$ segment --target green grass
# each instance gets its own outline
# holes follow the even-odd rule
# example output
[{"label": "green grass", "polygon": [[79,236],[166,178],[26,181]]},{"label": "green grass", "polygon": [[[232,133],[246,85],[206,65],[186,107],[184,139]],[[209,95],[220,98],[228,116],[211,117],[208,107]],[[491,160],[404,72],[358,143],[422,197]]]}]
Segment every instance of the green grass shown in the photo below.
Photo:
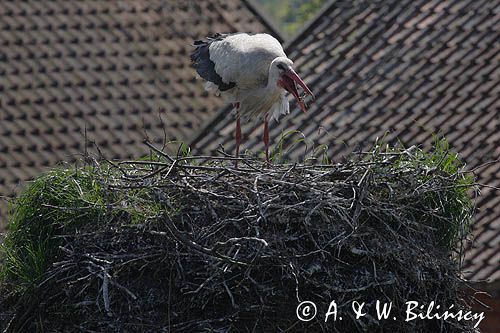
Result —
[{"label": "green grass", "polygon": [[[270,161],[276,164],[290,163],[299,162],[297,161],[291,161],[286,157],[293,149],[302,150],[304,151],[301,157],[303,163],[313,163],[330,164],[331,162],[328,155],[329,149],[328,145],[324,144],[319,144],[312,140],[307,139],[305,135],[301,131],[295,130],[287,130],[289,131],[282,132],[276,143],[272,148],[270,154]],[[265,158],[265,152],[261,152],[260,157]]]},{"label": "green grass", "polygon": [[[160,200],[154,192],[145,188],[114,190],[107,189],[112,178],[119,178],[120,174],[117,169],[102,163],[99,170],[89,167],[74,169],[57,168],[43,175],[28,185],[10,208],[9,213],[6,237],[0,248],[0,282],[11,283],[13,292],[27,293],[40,283],[49,265],[57,259],[61,236],[73,234],[75,228],[87,223],[95,224],[97,231],[100,225],[115,218],[127,216],[124,220],[134,224],[146,223],[161,214],[175,214],[180,210],[174,198]],[[163,161],[163,157],[153,154],[143,160]],[[182,157],[188,154],[184,145],[179,150]],[[130,166],[122,166],[122,168],[133,168]]]},{"label": "green grass", "polygon": [[[48,266],[57,259],[61,235],[70,234],[78,226],[91,223],[97,226],[124,214],[129,218],[120,220],[133,224],[149,223],[162,214],[175,215],[182,210],[182,197],[174,193],[167,198],[158,196],[156,192],[146,187],[116,190],[108,190],[109,178],[119,178],[121,174],[118,170],[108,165],[97,170],[89,167],[77,169],[56,169],[43,175],[28,186],[17,199],[10,209],[9,222],[5,241],[1,248],[0,280],[12,284],[11,290],[18,292],[29,291],[40,283]],[[405,198],[396,198],[395,203],[408,205],[409,209],[404,214],[419,214],[418,207],[430,207],[440,214],[419,216],[417,220],[424,221],[435,229],[440,238],[440,244],[449,249],[453,248],[462,234],[464,221],[471,221],[472,203],[468,191],[473,183],[472,177],[468,174],[460,171],[463,165],[444,139],[436,139],[434,147],[429,152],[416,148],[409,154],[403,150],[389,147],[379,141],[366,161],[379,161],[393,154],[390,165],[382,163],[373,171],[379,178],[385,175],[394,175],[394,169],[403,173],[407,170],[418,172],[410,175],[408,180],[410,188],[420,191],[419,202],[404,202]],[[303,145],[306,151],[309,144],[300,132],[292,131],[283,134],[273,150],[272,159],[274,164],[284,163],[289,141],[294,145]],[[442,191],[435,192],[435,180],[440,175],[456,177],[454,185]],[[312,150],[317,162],[329,164],[327,145],[313,146]],[[179,158],[189,156],[189,149],[184,145],[180,145],[177,154]],[[165,157],[152,154],[143,160],[165,161]],[[122,165],[121,168],[135,168],[131,165]],[[391,179],[387,178],[387,182],[391,187]],[[391,172],[384,172],[385,167]]]},{"label": "green grass", "polygon": [[0,271],[1,277],[4,281],[15,281],[15,291],[24,291],[33,288],[40,280],[47,266],[53,259],[57,252],[59,242],[56,236],[62,235],[81,223],[99,223],[107,218],[106,197],[102,186],[92,175],[93,171],[89,169],[71,170],[55,169],[42,176],[29,185],[10,208],[9,221],[5,242],[2,246],[3,258],[3,264]]},{"label": "green grass", "polygon": [[[432,191],[427,191],[425,197],[425,204],[436,209],[443,209],[443,217],[451,219],[453,222],[451,225],[445,226],[430,215],[429,219],[436,222],[439,234],[442,235],[441,244],[450,249],[456,246],[461,234],[469,232],[466,230],[460,230],[461,226],[466,226],[470,229],[470,224],[472,220],[473,203],[469,195],[468,190],[472,188],[474,181],[472,174],[461,171],[465,165],[459,158],[458,154],[452,151],[447,140],[435,137],[435,141],[434,148],[428,153],[421,152],[423,164],[427,166],[430,170],[438,170],[447,176],[451,175],[455,175],[455,185],[439,193]],[[433,178],[425,174],[421,176],[421,182],[432,182]],[[469,221],[469,223],[461,223],[464,221]]]},{"label": "green grass", "polygon": [[[422,193],[420,202],[410,202],[412,206],[426,207],[440,214],[428,214],[421,215],[420,219],[436,229],[437,234],[440,238],[439,244],[448,249],[454,248],[462,235],[468,232],[471,224],[474,205],[468,192],[474,185],[474,178],[471,173],[462,171],[465,165],[460,159],[458,153],[454,152],[446,139],[435,134],[433,148],[427,151],[414,147],[412,159],[403,154],[394,162],[394,166],[404,171],[406,169],[421,170],[421,172],[412,176],[409,182],[416,182],[414,190]],[[434,182],[438,182],[437,177],[450,177],[454,177],[454,185],[437,192]],[[393,153],[399,151],[386,147],[386,152]],[[408,213],[420,214],[418,212],[413,212],[409,209]],[[452,223],[443,223],[444,220],[452,221]],[[379,145],[380,150],[384,145]],[[462,230],[465,225],[466,230]]]}]

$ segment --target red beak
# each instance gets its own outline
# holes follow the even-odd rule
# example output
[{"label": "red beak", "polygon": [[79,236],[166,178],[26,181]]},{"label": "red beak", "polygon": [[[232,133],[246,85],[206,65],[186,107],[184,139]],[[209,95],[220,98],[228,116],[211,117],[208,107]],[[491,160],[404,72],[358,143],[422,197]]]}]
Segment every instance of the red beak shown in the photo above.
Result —
[{"label": "red beak", "polygon": [[298,93],[296,86],[296,83],[302,87],[306,93],[312,96],[314,101],[315,97],[311,90],[307,86],[294,70],[290,68],[283,75],[279,81],[278,85],[285,89],[295,97],[301,109],[305,114],[306,110],[306,107],[302,99]]}]

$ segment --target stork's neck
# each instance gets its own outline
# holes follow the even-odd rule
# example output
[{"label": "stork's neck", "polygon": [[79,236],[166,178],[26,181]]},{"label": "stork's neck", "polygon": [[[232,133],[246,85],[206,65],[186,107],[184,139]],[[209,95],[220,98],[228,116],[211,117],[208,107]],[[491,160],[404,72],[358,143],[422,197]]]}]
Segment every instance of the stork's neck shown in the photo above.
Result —
[{"label": "stork's neck", "polygon": [[266,88],[267,91],[274,91],[274,90],[279,88],[278,85],[278,81],[280,78],[280,72],[277,66],[276,65],[279,61],[283,59],[283,57],[276,57],[271,63],[269,67],[268,74],[268,80]]},{"label": "stork's neck", "polygon": [[268,70],[267,82],[265,86],[260,86],[256,92],[252,95],[262,101],[264,105],[270,103],[268,102],[274,103],[278,97],[282,94],[282,88],[278,87],[278,82],[280,79],[280,72],[276,65],[282,57],[276,57],[271,63]]},{"label": "stork's neck", "polygon": [[[244,115],[248,116],[248,118],[257,118],[271,111],[272,116],[276,118],[275,114],[286,113],[288,104],[284,90],[278,86],[278,82],[280,79],[280,72],[276,65],[276,64],[271,63],[268,71],[267,80],[268,82],[256,89],[240,89],[240,94],[239,99],[241,103],[240,111]],[[275,111],[275,107],[280,110]]]}]

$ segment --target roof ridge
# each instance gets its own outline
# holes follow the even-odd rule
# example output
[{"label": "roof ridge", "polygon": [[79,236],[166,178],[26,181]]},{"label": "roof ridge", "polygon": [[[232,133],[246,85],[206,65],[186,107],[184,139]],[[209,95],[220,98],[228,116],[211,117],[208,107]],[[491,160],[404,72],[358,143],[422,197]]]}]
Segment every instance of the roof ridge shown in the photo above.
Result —
[{"label": "roof ridge", "polygon": [[330,10],[337,1],[338,0],[328,0],[318,11],[313,17],[306,22],[304,26],[299,29],[292,37],[287,40],[283,47],[286,51],[296,40],[299,40],[302,36],[313,28],[315,24],[319,22],[322,17]]},{"label": "roof ridge", "polygon": [[268,15],[261,9],[260,5],[255,2],[255,0],[241,0],[254,15],[262,21],[262,22],[278,40],[282,43],[286,42],[283,34],[278,27]]},{"label": "roof ridge", "polygon": [[[280,36],[284,51],[288,50],[291,45],[314,26],[333,6],[337,0],[328,0],[316,14],[291,38],[287,42]],[[215,115],[208,121],[206,126],[202,127],[189,143],[189,145],[192,149],[199,142],[208,131],[212,130],[215,125],[222,119],[225,117],[229,107],[229,105],[225,105],[217,111]],[[249,8],[251,11],[253,8],[253,13],[260,17],[263,21],[264,24],[268,24],[272,31],[273,29],[274,25],[266,14],[261,11],[257,4],[255,4],[254,0],[242,0]]]},{"label": "roof ridge", "polygon": [[[12,2],[0,1],[0,14],[7,24],[0,25],[0,45],[5,46],[0,53],[0,76],[8,75],[5,85],[0,84],[0,93],[6,96],[0,117],[0,232],[3,228],[6,205],[2,204],[1,195],[12,196],[20,183],[31,178],[60,161],[74,162],[85,146],[93,153],[98,153],[93,141],[109,159],[124,159],[139,158],[146,153],[141,143],[147,134],[158,144],[165,138],[189,141],[212,117],[224,103],[216,97],[207,94],[195,78],[188,55],[192,48],[190,40],[203,31],[233,31],[236,27],[242,31],[265,32],[279,34],[263,16],[255,14],[256,10],[248,0],[223,1],[219,0],[196,1],[191,4],[156,0],[145,3],[129,0],[102,3],[96,0],[84,7],[78,2],[66,2],[59,7],[48,0],[28,2],[17,8]],[[2,163],[7,154],[12,164]]]}]

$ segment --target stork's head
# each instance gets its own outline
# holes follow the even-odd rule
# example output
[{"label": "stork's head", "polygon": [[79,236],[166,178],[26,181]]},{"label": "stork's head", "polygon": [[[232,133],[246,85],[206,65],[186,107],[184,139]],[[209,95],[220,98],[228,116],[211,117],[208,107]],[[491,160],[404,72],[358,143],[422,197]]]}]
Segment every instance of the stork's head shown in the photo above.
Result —
[{"label": "stork's head", "polygon": [[277,57],[272,61],[270,69],[270,74],[276,78],[276,84],[290,93],[295,97],[299,105],[303,112],[306,112],[306,108],[304,103],[296,88],[296,83],[302,87],[307,94],[311,95],[314,100],[314,95],[311,91],[303,81],[293,69],[293,62],[289,59],[285,57]]}]

